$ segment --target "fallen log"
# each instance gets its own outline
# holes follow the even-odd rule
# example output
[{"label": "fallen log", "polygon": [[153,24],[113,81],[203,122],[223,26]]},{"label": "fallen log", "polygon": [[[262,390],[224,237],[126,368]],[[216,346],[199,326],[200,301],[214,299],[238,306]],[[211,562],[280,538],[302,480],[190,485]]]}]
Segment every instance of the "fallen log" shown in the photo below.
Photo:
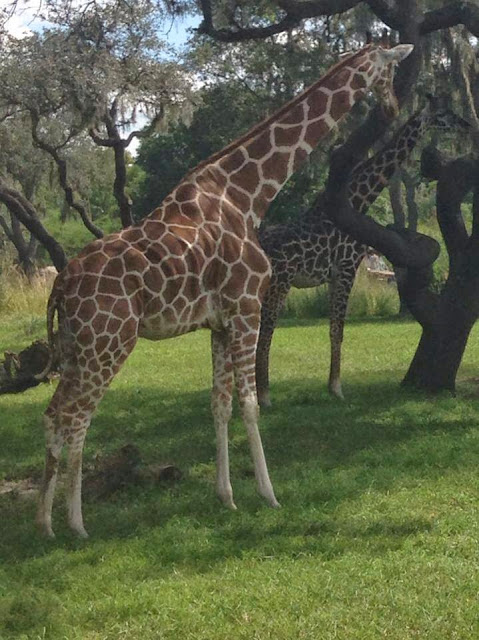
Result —
[{"label": "fallen log", "polygon": [[49,381],[58,371],[58,363],[54,354],[52,360],[52,355],[48,343],[44,340],[37,340],[28,347],[18,353],[11,351],[4,351],[4,358],[0,363],[0,394],[13,393],[19,393],[29,388],[34,387],[43,382]]}]

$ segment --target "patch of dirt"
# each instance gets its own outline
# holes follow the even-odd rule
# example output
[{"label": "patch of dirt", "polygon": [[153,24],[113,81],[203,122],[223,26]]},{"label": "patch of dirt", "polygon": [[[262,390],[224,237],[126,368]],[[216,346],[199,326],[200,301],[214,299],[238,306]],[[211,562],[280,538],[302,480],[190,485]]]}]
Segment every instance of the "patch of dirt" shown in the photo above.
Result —
[{"label": "patch of dirt", "polygon": [[[107,498],[116,492],[123,490],[132,485],[148,486],[157,485],[169,485],[179,482],[183,476],[182,470],[172,464],[158,464],[146,465],[142,463],[140,452],[136,446],[127,444],[107,456],[97,457],[93,469],[85,468],[83,478],[83,491],[85,498],[93,500]],[[21,479],[7,479],[0,482],[0,497],[23,498],[21,499],[36,498],[40,487],[40,477],[33,473],[29,477]],[[62,485],[62,476],[58,477],[58,485]]]},{"label": "patch of dirt", "polygon": [[0,497],[8,496],[9,497],[18,497],[23,499],[36,498],[39,490],[39,483],[31,478],[24,478],[26,479],[14,480],[6,480],[0,483]]}]

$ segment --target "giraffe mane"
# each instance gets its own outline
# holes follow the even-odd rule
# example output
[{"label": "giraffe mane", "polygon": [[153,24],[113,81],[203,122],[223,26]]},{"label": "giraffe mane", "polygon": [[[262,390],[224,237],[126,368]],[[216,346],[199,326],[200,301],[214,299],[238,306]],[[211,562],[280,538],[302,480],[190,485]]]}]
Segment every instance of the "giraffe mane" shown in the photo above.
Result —
[{"label": "giraffe mane", "polygon": [[349,55],[332,66],[321,78],[288,102],[273,114],[256,125],[241,136],[219,151],[210,156],[191,169],[186,175],[185,179],[200,169],[215,162],[258,134],[265,130],[271,124],[277,120],[297,104],[304,100],[307,96],[318,88],[328,79],[340,69],[349,65],[354,60],[373,48],[375,44],[368,44],[355,53]]}]

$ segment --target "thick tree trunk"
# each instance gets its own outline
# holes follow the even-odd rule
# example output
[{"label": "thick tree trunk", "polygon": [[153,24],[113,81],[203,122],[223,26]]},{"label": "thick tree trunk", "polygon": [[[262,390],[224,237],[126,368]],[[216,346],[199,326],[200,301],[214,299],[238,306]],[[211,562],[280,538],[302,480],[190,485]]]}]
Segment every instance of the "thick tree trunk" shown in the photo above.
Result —
[{"label": "thick tree trunk", "polygon": [[[477,185],[479,174],[479,160],[467,156],[446,163],[436,150],[430,148],[423,151],[422,164],[423,175],[438,178],[437,197],[438,219],[448,252],[450,263],[450,273],[443,292],[436,296],[427,290],[433,273],[422,273],[422,280],[414,270],[408,270],[407,281],[403,292],[411,311],[423,328],[423,333],[414,358],[404,380],[405,384],[434,391],[445,390],[454,391],[457,372],[460,365],[470,332],[479,315],[479,189]],[[475,190],[473,210],[473,227],[471,235],[467,233],[461,213],[461,202],[473,186]]]},{"label": "thick tree trunk", "polygon": [[415,356],[403,381],[406,385],[435,391],[444,390],[454,391],[457,372],[461,362],[470,332],[479,315],[479,243],[473,238],[455,274],[450,277],[440,298],[438,307],[433,315],[432,321],[423,324],[423,332]]}]

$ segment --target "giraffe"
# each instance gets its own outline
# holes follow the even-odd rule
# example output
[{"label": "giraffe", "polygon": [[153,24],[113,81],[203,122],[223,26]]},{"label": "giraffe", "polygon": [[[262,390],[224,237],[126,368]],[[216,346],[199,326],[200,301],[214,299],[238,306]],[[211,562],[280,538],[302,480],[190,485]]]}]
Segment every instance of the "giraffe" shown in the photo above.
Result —
[{"label": "giraffe", "polygon": [[[258,234],[261,246],[269,257],[272,267],[272,277],[263,301],[260,332],[257,349],[256,368],[257,390],[260,406],[267,407],[271,406],[269,390],[269,354],[273,335],[280,311],[291,287],[302,288],[315,287],[329,282],[330,292],[330,337],[331,349],[329,389],[333,395],[343,398],[340,377],[341,348],[345,318],[349,296],[358,268],[367,251],[366,247],[338,229],[326,216],[321,209],[321,193],[309,211],[293,222],[261,228]],[[429,96],[426,106],[414,114],[398,131],[388,145],[354,169],[348,186],[350,203],[359,212],[365,214],[369,207],[376,199],[398,168],[409,158],[419,139],[431,128],[440,131],[449,131],[453,129],[470,130],[470,125],[446,107],[444,97]]]},{"label": "giraffe", "polygon": [[62,370],[59,384],[44,415],[46,438],[45,467],[37,514],[37,524],[46,535],[53,537],[51,514],[60,454],[64,442],[67,446],[67,511],[69,527],[80,537],[87,537],[81,510],[82,450],[91,417],[106,389],[140,337],[158,341],[202,328],[211,329],[213,371],[212,408],[217,450],[216,492],[228,508],[236,509],[230,480],[228,446],[228,424],[232,411],[232,394],[234,382],[253,460],[258,493],[273,507],[279,506],[270,480],[259,431],[255,375],[255,355],[260,322],[260,306],[271,272],[268,260],[257,240],[256,230],[267,208],[292,173],[303,163],[316,144],[351,108],[352,104],[372,88],[386,111],[394,116],[398,106],[392,87],[393,67],[411,52],[413,45],[400,45],[388,51],[376,45],[368,45],[357,52],[344,57],[317,82],[243,136],[193,169],[152,213],[136,225],[88,244],[61,272],[54,283],[47,310],[47,333],[52,341],[54,316],[58,314]]}]

